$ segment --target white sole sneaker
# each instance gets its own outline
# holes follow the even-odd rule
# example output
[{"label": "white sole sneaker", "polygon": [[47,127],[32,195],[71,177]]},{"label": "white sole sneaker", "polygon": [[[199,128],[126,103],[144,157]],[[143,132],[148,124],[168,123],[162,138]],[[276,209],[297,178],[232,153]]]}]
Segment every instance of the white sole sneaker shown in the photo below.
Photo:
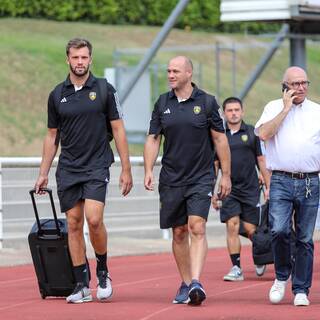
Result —
[{"label": "white sole sneaker", "polygon": [[83,287],[76,291],[75,291],[65,299],[69,303],[73,303],[77,304],[81,303],[90,302],[93,300],[91,293],[91,290],[87,287]]},{"label": "white sole sneaker", "polygon": [[310,305],[310,301],[308,299],[306,294],[304,293],[297,293],[295,296],[294,301],[294,305],[297,306],[308,306]]},{"label": "white sole sneaker", "polygon": [[256,275],[260,277],[263,276],[264,272],[265,274],[266,269],[266,265],[257,265],[255,266],[256,274]]},{"label": "white sole sneaker", "polygon": [[98,278],[97,298],[98,300],[104,302],[102,301],[110,300],[112,296],[113,292],[111,281],[110,276],[109,278],[109,273],[106,273],[102,272]]},{"label": "white sole sneaker", "polygon": [[237,266],[233,266],[230,270],[228,274],[223,277],[223,280],[226,281],[243,281],[244,279],[244,277],[241,268],[240,268]]},{"label": "white sole sneaker", "polygon": [[281,281],[276,279],[269,292],[269,299],[272,304],[277,304],[282,301],[283,297],[284,298],[287,282],[288,281]]}]

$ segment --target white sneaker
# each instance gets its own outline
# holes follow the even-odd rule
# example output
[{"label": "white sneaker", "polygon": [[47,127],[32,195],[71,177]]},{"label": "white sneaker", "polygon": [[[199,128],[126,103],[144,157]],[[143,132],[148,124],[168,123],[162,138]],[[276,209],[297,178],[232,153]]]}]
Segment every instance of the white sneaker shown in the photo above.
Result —
[{"label": "white sneaker", "polygon": [[275,279],[274,283],[271,288],[269,294],[269,299],[271,303],[276,304],[280,302],[283,298],[284,296],[287,283],[287,281],[282,281]]},{"label": "white sneaker", "polygon": [[255,265],[256,274],[257,276],[261,276],[265,273],[266,269],[266,265]]},{"label": "white sneaker", "polygon": [[297,293],[295,296],[294,301],[294,305],[297,306],[308,306],[310,305],[310,301],[308,299],[306,294],[304,293]]},{"label": "white sneaker", "polygon": [[236,265],[232,267],[227,275],[226,274],[223,278],[224,281],[243,281],[244,279],[244,277],[241,268],[240,268]]},{"label": "white sneaker", "polygon": [[111,279],[106,271],[99,271],[97,276],[98,278],[98,284],[97,295],[97,299],[101,301],[111,298],[113,291],[111,283]]},{"label": "white sneaker", "polygon": [[82,283],[77,283],[77,284],[72,294],[67,297],[66,300],[69,303],[81,303],[93,301],[92,300],[91,290]]}]

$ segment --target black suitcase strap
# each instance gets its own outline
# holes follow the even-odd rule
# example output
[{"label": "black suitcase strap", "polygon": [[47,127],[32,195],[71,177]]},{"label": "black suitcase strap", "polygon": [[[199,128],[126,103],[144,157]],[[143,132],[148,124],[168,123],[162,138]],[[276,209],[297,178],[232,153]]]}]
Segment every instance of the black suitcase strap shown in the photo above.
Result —
[{"label": "black suitcase strap", "polygon": [[[58,220],[54,203],[52,192],[52,190],[48,188],[41,188],[41,191],[45,191],[49,196],[54,219],[56,228],[57,235],[60,236],[61,236],[61,231],[60,229]],[[33,189],[29,191],[31,198],[35,215],[38,227],[39,232],[40,234],[44,232],[43,231],[41,225],[37,207],[34,195],[37,192],[35,191],[37,190]]]}]

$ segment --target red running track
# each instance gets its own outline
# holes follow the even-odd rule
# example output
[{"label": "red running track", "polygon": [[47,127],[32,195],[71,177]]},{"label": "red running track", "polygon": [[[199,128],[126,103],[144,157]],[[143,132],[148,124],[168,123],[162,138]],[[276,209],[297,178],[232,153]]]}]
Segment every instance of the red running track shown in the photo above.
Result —
[{"label": "red running track", "polygon": [[[209,251],[202,281],[207,293],[207,300],[199,307],[193,307],[185,305],[173,305],[171,302],[180,283],[175,264],[171,254],[147,255],[109,258],[109,267],[113,281],[114,294],[111,302],[102,303],[97,301],[77,305],[67,304],[63,298],[49,298],[42,300],[39,294],[34,271],[32,265],[0,268],[0,319],[13,320],[80,320],[84,319],[89,320],[99,319],[110,320],[172,320],[186,320],[190,319],[213,320],[270,320],[274,319],[287,320],[320,320],[320,300],[319,259],[316,253],[313,284],[310,295],[311,305],[307,307],[293,307],[293,296],[288,284],[285,298],[280,305],[271,305],[268,300],[268,292],[273,280],[273,267],[269,265],[264,277],[258,278],[255,274],[251,256],[250,247],[243,247],[242,254],[242,265],[245,277],[245,281],[234,283],[222,281],[222,277],[230,269],[230,264],[226,249],[213,249]],[[95,296],[95,281],[91,281],[91,287]],[[319,252],[319,244],[316,244],[315,253]],[[91,261],[92,270],[95,270],[95,263]]]}]

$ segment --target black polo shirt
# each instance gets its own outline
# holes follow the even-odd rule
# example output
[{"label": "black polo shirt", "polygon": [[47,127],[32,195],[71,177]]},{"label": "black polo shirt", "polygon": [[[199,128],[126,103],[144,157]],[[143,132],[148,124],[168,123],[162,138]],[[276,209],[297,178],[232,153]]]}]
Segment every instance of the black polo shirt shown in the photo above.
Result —
[{"label": "black polo shirt", "polygon": [[246,124],[242,120],[240,130],[232,134],[227,125],[226,131],[231,153],[231,173],[232,189],[231,193],[238,197],[248,197],[252,196],[256,197],[257,192],[259,192],[259,185],[257,171],[256,172],[257,157],[262,155],[260,140],[254,133],[254,127]]},{"label": "black polo shirt", "polygon": [[48,101],[48,128],[58,128],[60,132],[61,146],[61,153],[59,159],[59,166],[67,170],[80,172],[103,167],[109,167],[114,160],[114,156],[107,137],[107,129],[106,125],[107,117],[110,121],[121,118],[122,114],[115,89],[108,83],[106,105],[104,105],[97,84],[96,78],[91,74],[84,85],[80,90],[76,91],[68,76],[62,85],[61,100],[58,106],[55,105],[54,98],[54,91],[57,90],[58,86],[50,93]]},{"label": "black polo shirt", "polygon": [[219,132],[224,132],[223,122],[218,111],[219,107],[214,98],[212,99],[212,103],[210,115],[207,115],[206,108],[206,93],[194,86],[192,94],[186,101],[178,102],[173,90],[165,94],[165,105],[160,105],[161,97],[158,100],[155,105],[150,123],[149,134],[161,134],[165,137],[163,148],[162,166],[160,174],[160,183],[172,186],[180,186],[192,184],[200,181],[206,183],[211,183],[214,178],[214,153],[209,128]]}]

